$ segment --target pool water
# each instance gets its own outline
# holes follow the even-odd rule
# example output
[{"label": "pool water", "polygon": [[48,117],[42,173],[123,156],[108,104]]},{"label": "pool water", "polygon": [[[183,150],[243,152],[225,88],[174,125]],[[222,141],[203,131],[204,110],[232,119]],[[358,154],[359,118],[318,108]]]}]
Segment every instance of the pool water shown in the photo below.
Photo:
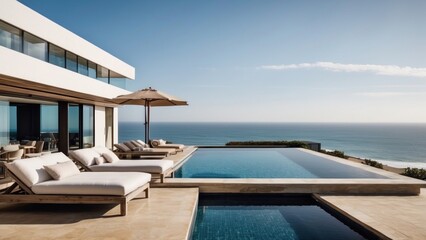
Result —
[{"label": "pool water", "polygon": [[323,157],[308,153],[299,149],[291,148],[199,148],[184,164],[181,168],[175,171],[175,177],[182,178],[387,178],[384,176],[366,171],[361,169],[336,162]]},{"label": "pool water", "polygon": [[325,239],[330,240],[355,239],[373,239],[373,237],[368,235],[356,226],[350,227],[320,207],[312,198],[248,195],[201,195],[192,237],[193,240],[207,240],[220,239],[229,240],[265,239],[270,240],[297,239],[301,240],[306,239]]}]

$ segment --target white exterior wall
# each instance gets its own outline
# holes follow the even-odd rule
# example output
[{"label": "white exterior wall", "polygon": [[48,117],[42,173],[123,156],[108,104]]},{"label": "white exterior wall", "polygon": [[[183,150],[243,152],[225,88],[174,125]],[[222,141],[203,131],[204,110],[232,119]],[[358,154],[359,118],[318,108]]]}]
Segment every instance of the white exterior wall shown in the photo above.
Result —
[{"label": "white exterior wall", "polygon": [[106,135],[105,130],[106,132],[105,125],[105,107],[95,106],[95,115],[94,113],[95,119],[95,127],[94,125],[95,131],[95,141],[94,145],[97,146],[105,146],[106,139]]},{"label": "white exterior wall", "polygon": [[82,93],[111,99],[119,95],[131,93],[128,91],[89,77],[49,63],[2,46],[0,46],[0,74],[3,75],[34,82]]},{"label": "white exterior wall", "polygon": [[131,66],[82,38],[45,17],[15,0],[0,0],[0,19],[34,35],[76,54],[113,71],[130,79],[135,79],[135,69]]},{"label": "white exterior wall", "polygon": [[113,115],[114,121],[113,119],[114,123],[113,129],[114,129],[113,135],[114,141],[113,139],[113,144],[114,144],[118,143],[118,131],[119,133],[118,124],[118,109],[116,106],[114,109]]}]

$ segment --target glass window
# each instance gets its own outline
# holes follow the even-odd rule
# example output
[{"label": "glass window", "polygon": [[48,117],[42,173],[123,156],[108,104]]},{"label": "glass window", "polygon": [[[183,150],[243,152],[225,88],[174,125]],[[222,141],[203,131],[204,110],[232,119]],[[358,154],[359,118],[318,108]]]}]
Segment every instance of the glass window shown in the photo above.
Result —
[{"label": "glass window", "polygon": [[94,121],[94,110],[93,106],[85,105],[83,107],[83,148],[89,148],[94,146],[94,127],[93,129]]},{"label": "glass window", "polygon": [[41,132],[50,132],[57,133],[59,128],[58,127],[58,105],[41,105],[41,124],[40,129],[41,127]]},{"label": "glass window", "polygon": [[24,47],[23,52],[28,55],[39,59],[45,61],[47,61],[47,42],[33,35],[26,32],[24,32]]},{"label": "glass window", "polygon": [[78,57],[78,73],[82,74],[87,76],[88,74],[88,60],[85,59],[81,57]]},{"label": "glass window", "polygon": [[58,123],[59,125],[58,112],[58,105],[41,105],[40,124],[40,140],[45,141],[44,146],[43,148],[49,151],[55,151],[57,147],[57,143],[59,134],[58,135],[59,130]]},{"label": "glass window", "polygon": [[7,101],[0,101],[0,146],[6,145],[9,144],[10,136],[10,113],[9,102]]},{"label": "glass window", "polygon": [[73,71],[77,72],[77,55],[74,54],[70,52],[66,52],[66,68]]},{"label": "glass window", "polygon": [[110,84],[117,87],[124,89],[126,89],[126,79],[124,78],[110,78]]},{"label": "glass window", "polygon": [[59,47],[52,44],[49,44],[49,62],[61,67],[65,67],[65,50]]},{"label": "glass window", "polygon": [[88,63],[88,76],[96,79],[96,64],[90,61]]},{"label": "glass window", "polygon": [[97,79],[106,83],[109,83],[109,70],[106,68],[99,65],[97,65]]},{"label": "glass window", "polygon": [[110,84],[115,86],[121,88],[125,89],[126,87],[126,78],[119,74],[114,72],[115,71],[110,71]]},{"label": "glass window", "polygon": [[17,139],[17,127],[18,123],[17,116],[17,106],[15,105],[10,105],[9,103],[10,107],[9,106],[10,111],[9,114],[10,138],[11,141],[16,141]]},{"label": "glass window", "polygon": [[79,130],[80,126],[79,119],[79,105],[77,104],[69,104],[68,111],[68,121],[69,141],[69,148],[72,149],[78,149],[80,145],[80,141]]},{"label": "glass window", "polygon": [[0,21],[0,45],[14,50],[22,52],[22,32],[21,30],[10,25],[2,21]]}]

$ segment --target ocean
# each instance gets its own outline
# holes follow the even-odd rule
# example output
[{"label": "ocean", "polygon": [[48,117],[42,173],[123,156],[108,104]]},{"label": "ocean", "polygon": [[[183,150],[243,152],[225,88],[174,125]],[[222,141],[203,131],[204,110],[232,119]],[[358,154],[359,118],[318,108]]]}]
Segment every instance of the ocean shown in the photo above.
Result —
[{"label": "ocean", "polygon": [[[181,143],[187,145],[223,145],[229,141],[270,140],[307,140],[321,143],[323,149],[337,150],[344,151],[347,155],[383,161],[394,161],[395,165],[399,162],[405,166],[411,166],[407,163],[416,162],[420,166],[426,166],[426,124],[408,123],[399,124],[393,123],[290,123],[157,123],[153,122],[151,126],[151,139],[157,139],[161,138],[176,143]],[[143,123],[127,122],[119,122],[119,142],[135,139],[144,139],[144,128]]]}]

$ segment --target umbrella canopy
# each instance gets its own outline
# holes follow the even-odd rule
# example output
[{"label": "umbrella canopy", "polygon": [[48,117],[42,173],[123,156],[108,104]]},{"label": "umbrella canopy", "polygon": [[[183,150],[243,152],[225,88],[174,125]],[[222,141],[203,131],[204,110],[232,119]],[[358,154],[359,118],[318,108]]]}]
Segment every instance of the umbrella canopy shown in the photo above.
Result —
[{"label": "umbrella canopy", "polygon": [[121,105],[145,105],[145,142],[149,142],[150,126],[150,107],[165,106],[177,106],[188,105],[186,101],[179,99],[167,94],[156,90],[151,87],[144,89],[125,95],[121,95],[113,99],[114,102]]}]

